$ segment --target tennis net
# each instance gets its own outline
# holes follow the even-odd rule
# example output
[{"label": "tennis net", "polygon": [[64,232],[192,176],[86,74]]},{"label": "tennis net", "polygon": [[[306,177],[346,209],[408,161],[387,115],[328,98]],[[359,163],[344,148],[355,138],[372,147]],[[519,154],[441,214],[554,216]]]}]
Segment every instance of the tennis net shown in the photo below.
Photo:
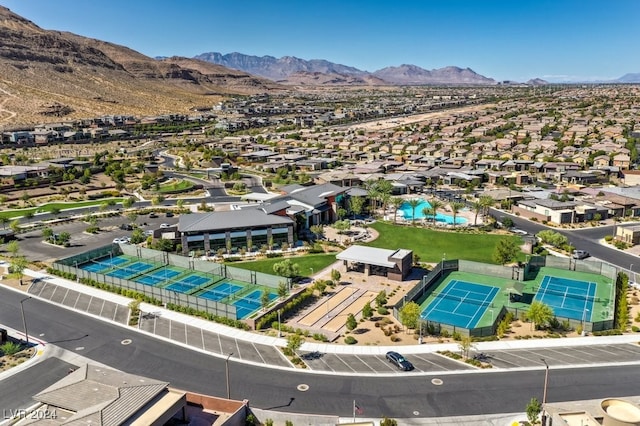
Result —
[{"label": "tennis net", "polygon": [[592,296],[590,296],[584,293],[573,293],[568,291],[568,289],[563,291],[564,290],[557,290],[547,287],[541,290],[542,295],[547,294],[557,295],[580,300],[584,300],[594,302],[594,303],[599,301],[599,298]]},{"label": "tennis net", "polygon": [[482,300],[471,298],[467,296],[463,297],[461,296],[457,296],[447,293],[437,293],[433,295],[438,299],[446,299],[458,301],[464,303],[476,304],[476,305],[488,307],[492,307],[493,303],[489,300],[482,299]]}]

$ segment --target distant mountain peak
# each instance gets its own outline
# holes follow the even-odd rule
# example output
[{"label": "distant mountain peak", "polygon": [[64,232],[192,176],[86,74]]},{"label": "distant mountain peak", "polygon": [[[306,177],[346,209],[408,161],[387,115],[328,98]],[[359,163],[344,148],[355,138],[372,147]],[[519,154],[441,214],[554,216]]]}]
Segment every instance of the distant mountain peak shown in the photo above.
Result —
[{"label": "distant mountain peak", "polygon": [[[485,77],[475,72],[470,68],[463,68],[455,66],[448,66],[440,69],[428,70],[412,64],[405,64],[387,67],[372,73],[360,70],[354,67],[338,64],[322,59],[305,60],[292,56],[284,56],[280,58],[269,56],[258,57],[239,53],[222,54],[217,52],[199,54],[195,58],[277,81],[298,84],[311,84],[316,81],[322,84],[329,84],[334,81],[338,84],[370,84],[377,85],[383,82],[400,85],[457,84],[488,85],[497,83],[492,79]],[[326,74],[322,78],[319,74]]]}]

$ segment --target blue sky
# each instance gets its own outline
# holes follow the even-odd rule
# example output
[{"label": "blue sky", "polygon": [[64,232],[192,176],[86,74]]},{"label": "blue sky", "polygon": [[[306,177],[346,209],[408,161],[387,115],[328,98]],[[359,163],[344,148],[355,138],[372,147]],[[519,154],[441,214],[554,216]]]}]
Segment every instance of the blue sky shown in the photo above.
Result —
[{"label": "blue sky", "polygon": [[520,81],[538,77],[552,82],[615,79],[627,73],[640,73],[640,60],[636,22],[640,14],[640,0],[421,0],[375,1],[319,0],[182,0],[0,0],[1,4],[43,28],[66,31],[127,46],[149,56],[191,56],[212,51],[224,53],[238,52],[251,55],[294,56],[304,59],[323,59],[373,72],[384,67],[411,63],[429,70],[451,65],[470,68],[487,77]]}]

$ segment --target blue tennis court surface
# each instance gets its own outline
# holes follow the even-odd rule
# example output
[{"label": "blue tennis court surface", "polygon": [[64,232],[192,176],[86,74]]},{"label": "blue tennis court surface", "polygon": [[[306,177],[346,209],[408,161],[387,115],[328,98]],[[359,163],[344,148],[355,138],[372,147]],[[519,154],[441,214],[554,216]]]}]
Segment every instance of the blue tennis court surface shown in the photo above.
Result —
[{"label": "blue tennis court surface", "polygon": [[229,283],[223,283],[198,295],[198,297],[202,297],[211,300],[218,301],[229,297],[243,288],[242,286]]},{"label": "blue tennis court surface", "polygon": [[186,293],[200,286],[211,282],[212,281],[208,278],[196,275],[190,275],[166,287],[166,289],[170,290],[175,291]]},{"label": "blue tennis court surface", "polygon": [[547,275],[543,279],[538,290],[535,295],[534,300],[544,303],[553,309],[554,315],[577,320],[585,320],[589,321],[593,312],[593,306],[595,302],[596,282],[581,281],[565,278],[556,277]]},{"label": "blue tennis court surface", "polygon": [[464,328],[469,329],[475,328],[477,324],[488,308],[492,306],[493,300],[499,291],[498,287],[484,285],[456,280],[452,280],[428,305],[423,311],[421,315],[423,319]]},{"label": "blue tennis court surface", "polygon": [[144,262],[137,261],[129,265],[116,267],[118,268],[105,274],[106,275],[124,279],[127,279],[131,277],[139,274],[151,269],[155,268],[155,266]]},{"label": "blue tennis court surface", "polygon": [[155,285],[159,283],[164,282],[178,276],[182,272],[171,269],[163,268],[163,269],[149,273],[139,277],[135,278],[134,281],[147,285]]},{"label": "blue tennis court surface", "polygon": [[[232,304],[236,307],[236,317],[239,319],[244,319],[252,313],[262,307],[261,299],[263,291],[259,290],[256,290],[251,293],[243,298],[236,301]],[[269,301],[273,300],[278,296],[273,293],[269,293]]]},{"label": "blue tennis court surface", "polygon": [[79,266],[80,269],[86,270],[90,272],[98,273],[127,262],[128,261],[126,258],[116,257],[111,258],[104,258],[92,261]]}]

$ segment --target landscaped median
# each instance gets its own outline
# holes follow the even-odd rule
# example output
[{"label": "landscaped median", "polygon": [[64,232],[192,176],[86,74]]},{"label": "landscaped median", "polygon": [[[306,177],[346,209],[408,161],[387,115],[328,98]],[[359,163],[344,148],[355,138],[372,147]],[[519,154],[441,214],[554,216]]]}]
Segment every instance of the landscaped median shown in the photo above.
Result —
[{"label": "landscaped median", "polygon": [[62,210],[95,206],[100,206],[104,204],[113,205],[123,202],[123,198],[109,198],[107,199],[101,199],[88,201],[74,202],[59,202],[43,204],[37,207],[33,207],[11,210],[5,210],[0,212],[0,218],[13,219],[20,217],[24,217],[37,214],[38,213],[60,213]]}]

